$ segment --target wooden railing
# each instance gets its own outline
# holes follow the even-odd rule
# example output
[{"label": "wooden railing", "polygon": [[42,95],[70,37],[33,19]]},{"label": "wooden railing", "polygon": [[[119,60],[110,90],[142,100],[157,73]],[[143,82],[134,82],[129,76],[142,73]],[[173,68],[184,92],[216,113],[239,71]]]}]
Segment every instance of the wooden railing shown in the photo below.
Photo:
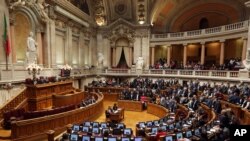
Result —
[{"label": "wooden railing", "polygon": [[178,103],[177,106],[178,104],[178,110],[183,113],[184,113],[185,116],[183,120],[185,120],[189,118],[189,113],[190,115],[189,110],[185,105],[183,105]]},{"label": "wooden railing", "polygon": [[151,103],[148,103],[147,108],[147,113],[152,114],[160,118],[162,118],[166,116],[169,112],[168,109],[167,109],[164,107],[163,106]]},{"label": "wooden railing", "polygon": [[46,131],[50,130],[54,130],[56,134],[57,134],[67,129],[66,128],[67,124],[81,123],[84,121],[90,120],[90,119],[100,115],[103,111],[103,95],[101,94],[94,94],[97,95],[98,99],[96,103],[83,108],[79,108],[74,110],[58,114],[42,117],[33,119],[16,121],[11,123],[11,137],[13,141],[21,141],[29,139],[29,140],[33,139],[34,140],[41,140],[42,138],[46,138]]},{"label": "wooden railing", "polygon": [[140,112],[143,111],[143,106],[141,101],[137,101],[123,100],[118,100],[118,107],[124,108],[126,110],[132,111],[136,111]]},{"label": "wooden railing", "polygon": [[52,95],[52,106],[53,108],[69,105],[74,104],[76,105],[80,103],[84,98],[84,92],[77,92],[79,93],[74,93],[62,95]]},{"label": "wooden railing", "polygon": [[19,94],[18,94],[10,101],[1,107],[0,112],[0,119],[2,119],[3,115],[3,113],[17,108],[27,108],[27,97],[26,88],[25,88],[21,90]]},{"label": "wooden railing", "polygon": [[210,108],[206,105],[202,103],[201,102],[201,106],[204,111],[208,114],[208,120],[207,124],[209,124],[214,121],[216,117],[216,113]]},{"label": "wooden railing", "polygon": [[120,94],[124,88],[112,87],[93,87],[85,86],[84,90],[86,91],[93,92],[99,92],[99,91],[103,93],[104,94],[108,94],[115,93]]},{"label": "wooden railing", "polygon": [[250,112],[248,110],[244,109],[238,105],[234,104],[224,100],[219,101],[221,102],[223,110],[225,108],[230,108],[232,111],[236,116],[237,117],[239,118],[240,124],[247,125],[249,125],[250,123]]}]

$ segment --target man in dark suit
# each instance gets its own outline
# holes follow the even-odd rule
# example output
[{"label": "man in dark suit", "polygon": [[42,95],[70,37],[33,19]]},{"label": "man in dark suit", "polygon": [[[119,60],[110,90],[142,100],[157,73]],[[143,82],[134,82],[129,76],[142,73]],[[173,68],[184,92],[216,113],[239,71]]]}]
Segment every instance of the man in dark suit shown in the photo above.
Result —
[{"label": "man in dark suit", "polygon": [[239,93],[234,92],[236,93],[233,93],[233,95],[229,97],[229,102],[235,104],[241,103],[240,102],[240,98],[238,94]]},{"label": "man in dark suit", "polygon": [[217,97],[213,105],[214,111],[218,114],[220,114],[222,109],[221,104],[218,98]]},{"label": "man in dark suit", "polygon": [[192,107],[192,108],[195,112],[197,110],[199,105],[199,101],[197,99],[196,95],[194,95]]},{"label": "man in dark suit", "polygon": [[140,100],[140,96],[141,96],[139,92],[136,92],[135,96],[134,94],[134,100],[139,101]]},{"label": "man in dark suit", "polygon": [[113,110],[118,110],[118,107],[116,103],[113,105]]}]

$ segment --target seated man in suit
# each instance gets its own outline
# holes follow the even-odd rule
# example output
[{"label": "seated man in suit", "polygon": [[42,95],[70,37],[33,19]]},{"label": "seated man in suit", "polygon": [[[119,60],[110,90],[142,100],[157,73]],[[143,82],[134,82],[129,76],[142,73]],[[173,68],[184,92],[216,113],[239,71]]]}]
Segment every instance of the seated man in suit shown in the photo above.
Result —
[{"label": "seated man in suit", "polygon": [[94,96],[92,96],[90,100],[91,105],[92,104],[96,102],[96,100]]},{"label": "seated man in suit", "polygon": [[118,107],[116,103],[113,105],[113,110],[118,110]]},{"label": "seated man in suit", "polygon": [[105,112],[106,118],[109,118],[111,113],[113,112],[113,110],[110,105],[107,110]]},{"label": "seated man in suit", "polygon": [[220,114],[222,109],[221,104],[218,98],[216,98],[213,104],[214,111],[218,114]]}]

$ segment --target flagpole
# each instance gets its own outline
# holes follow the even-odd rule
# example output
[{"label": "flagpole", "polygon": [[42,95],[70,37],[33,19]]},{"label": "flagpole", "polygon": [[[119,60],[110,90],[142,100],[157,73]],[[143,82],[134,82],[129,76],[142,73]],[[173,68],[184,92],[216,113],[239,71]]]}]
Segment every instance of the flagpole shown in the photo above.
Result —
[{"label": "flagpole", "polygon": [[8,70],[8,55],[6,53],[6,70]]},{"label": "flagpole", "polygon": [[8,59],[10,52],[10,46],[8,34],[8,28],[7,30],[8,26],[7,21],[5,14],[4,15],[4,28],[3,41],[3,45],[5,50],[6,60],[6,70],[8,70]]}]

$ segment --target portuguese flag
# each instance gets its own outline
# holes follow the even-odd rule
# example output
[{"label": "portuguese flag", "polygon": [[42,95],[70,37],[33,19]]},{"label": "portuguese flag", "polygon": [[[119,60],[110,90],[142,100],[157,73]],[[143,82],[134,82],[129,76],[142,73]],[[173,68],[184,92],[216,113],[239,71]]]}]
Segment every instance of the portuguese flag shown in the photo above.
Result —
[{"label": "portuguese flag", "polygon": [[8,35],[7,27],[8,29],[7,24],[7,22],[5,14],[4,15],[4,26],[3,41],[3,45],[5,49],[6,56],[9,56],[10,52],[11,52],[10,43]]}]

